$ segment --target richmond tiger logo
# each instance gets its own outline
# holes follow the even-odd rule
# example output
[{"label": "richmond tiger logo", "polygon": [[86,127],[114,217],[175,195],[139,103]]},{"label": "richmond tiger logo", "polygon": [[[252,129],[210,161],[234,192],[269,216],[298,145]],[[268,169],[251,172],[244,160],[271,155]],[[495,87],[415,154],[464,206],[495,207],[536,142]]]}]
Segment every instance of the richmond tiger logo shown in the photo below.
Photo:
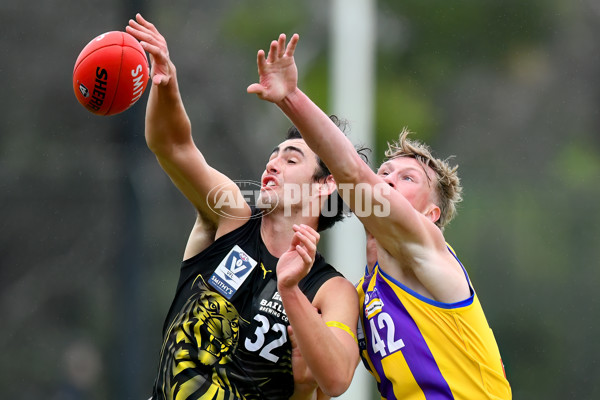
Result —
[{"label": "richmond tiger logo", "polygon": [[[182,399],[189,400],[204,398],[219,400],[240,399],[244,398],[230,382],[222,366],[228,363],[237,346],[240,332],[240,317],[234,306],[220,294],[210,290],[200,275],[201,282],[196,283],[200,291],[191,296],[172,325],[163,345],[163,365],[161,365],[162,389],[168,399],[178,400]],[[204,375],[198,374],[198,370],[207,371]]]}]

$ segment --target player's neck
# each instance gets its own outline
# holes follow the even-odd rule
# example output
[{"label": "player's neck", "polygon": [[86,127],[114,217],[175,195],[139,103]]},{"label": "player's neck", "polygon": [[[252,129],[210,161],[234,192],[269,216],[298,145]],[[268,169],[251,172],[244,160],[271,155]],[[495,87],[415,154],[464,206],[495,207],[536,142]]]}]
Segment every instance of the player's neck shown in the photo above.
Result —
[{"label": "player's neck", "polygon": [[278,258],[289,249],[292,237],[294,233],[293,228],[293,224],[306,224],[316,229],[318,222],[318,218],[304,217],[299,213],[291,215],[286,215],[286,213],[274,211],[262,217],[261,228],[261,236],[264,243],[270,253],[274,256]]},{"label": "player's neck", "polygon": [[365,228],[366,234],[366,252],[367,266],[369,274],[371,274],[375,265],[378,261],[377,254],[377,244],[375,239]]}]

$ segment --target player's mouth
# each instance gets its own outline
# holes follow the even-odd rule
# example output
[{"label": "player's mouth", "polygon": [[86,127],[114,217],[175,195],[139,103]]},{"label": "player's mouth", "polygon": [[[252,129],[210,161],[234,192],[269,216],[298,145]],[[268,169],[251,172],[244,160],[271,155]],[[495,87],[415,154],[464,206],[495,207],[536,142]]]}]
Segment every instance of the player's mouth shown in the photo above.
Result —
[{"label": "player's mouth", "polygon": [[276,178],[272,176],[266,176],[262,179],[261,186],[261,191],[266,190],[271,190],[278,186],[279,186],[278,182]]}]

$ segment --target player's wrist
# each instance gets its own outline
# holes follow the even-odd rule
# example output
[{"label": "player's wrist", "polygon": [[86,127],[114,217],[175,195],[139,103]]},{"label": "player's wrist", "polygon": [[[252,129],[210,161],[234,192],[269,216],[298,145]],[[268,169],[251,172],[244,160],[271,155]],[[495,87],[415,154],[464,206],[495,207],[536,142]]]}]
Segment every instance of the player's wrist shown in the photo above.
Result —
[{"label": "player's wrist", "polygon": [[295,103],[299,100],[299,94],[301,93],[300,89],[296,86],[291,90],[281,99],[275,102],[277,106],[283,109],[289,108],[293,108]]},{"label": "player's wrist", "polygon": [[300,290],[298,285],[299,281],[290,279],[284,279],[278,281],[278,290],[279,294],[283,297],[290,298],[298,295],[303,293]]}]

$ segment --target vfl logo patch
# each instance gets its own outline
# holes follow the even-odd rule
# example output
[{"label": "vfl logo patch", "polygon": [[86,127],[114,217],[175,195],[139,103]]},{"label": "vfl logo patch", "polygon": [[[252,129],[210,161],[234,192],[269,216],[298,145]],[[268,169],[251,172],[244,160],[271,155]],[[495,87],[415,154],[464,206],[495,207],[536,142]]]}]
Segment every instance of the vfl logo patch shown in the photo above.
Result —
[{"label": "vfl logo patch", "polygon": [[236,244],[221,262],[209,279],[209,283],[220,293],[229,300],[233,296],[253,270],[258,263],[249,256]]}]

